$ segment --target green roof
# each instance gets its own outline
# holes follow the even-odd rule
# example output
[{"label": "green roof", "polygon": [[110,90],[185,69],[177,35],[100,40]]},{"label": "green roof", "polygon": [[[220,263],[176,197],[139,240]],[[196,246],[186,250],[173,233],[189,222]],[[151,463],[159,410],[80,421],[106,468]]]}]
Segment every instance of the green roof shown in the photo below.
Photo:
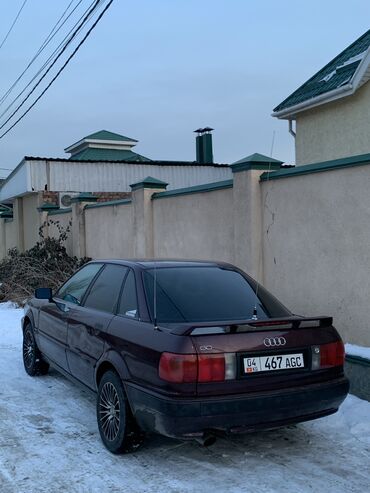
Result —
[{"label": "green roof", "polygon": [[346,85],[352,80],[370,45],[370,29],[332,60],[324,67],[277,106],[273,110],[275,113],[317,97]]},{"label": "green roof", "polygon": [[99,131],[84,137],[84,139],[101,140],[125,141],[138,142],[137,140],[128,137],[112,132],[104,130]]},{"label": "green roof", "polygon": [[86,148],[70,157],[69,160],[76,161],[122,161],[143,162],[147,162],[151,161],[150,159],[145,157],[130,150],[110,149]]}]

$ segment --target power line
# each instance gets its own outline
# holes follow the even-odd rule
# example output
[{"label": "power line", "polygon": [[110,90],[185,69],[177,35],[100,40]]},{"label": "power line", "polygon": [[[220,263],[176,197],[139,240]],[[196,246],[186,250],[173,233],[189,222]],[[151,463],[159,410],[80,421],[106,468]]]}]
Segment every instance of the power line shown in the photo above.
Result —
[{"label": "power line", "polygon": [[[73,27],[54,51],[38,71],[18,95],[13,100],[0,115],[1,119],[25,92],[43,71],[49,65],[50,65],[48,69],[36,85],[38,85],[47,74],[61,55],[68,45],[78,33],[89,19],[99,4],[103,0],[94,0],[75,24]],[[34,87],[27,97],[9,118],[4,125],[9,121],[24,103],[32,93],[36,87]],[[81,18],[83,20],[80,24]]]},{"label": "power line", "polygon": [[[44,74],[40,78],[31,90],[23,100],[5,121],[1,126],[0,124],[0,131],[7,124],[25,103],[33,93],[47,75],[58,60],[79,32],[96,9],[101,1],[102,0],[95,0],[94,4],[91,8],[75,31],[72,34],[61,50],[54,59]],[[5,114],[9,107],[0,116],[1,117]]]},{"label": "power line", "polygon": [[15,18],[11,26],[8,31],[3,40],[0,44],[0,50],[8,38],[16,23],[24,7],[28,0],[24,0],[22,5]]},{"label": "power line", "polygon": [[[26,67],[11,86],[4,94],[0,99],[0,106],[6,100],[18,83],[23,77],[30,67],[60,30],[70,17],[76,10],[83,0],[79,0],[77,4],[65,19],[62,23],[61,22],[65,16],[74,0],[71,0],[61,16],[56,23],[36,53],[27,65]],[[62,24],[58,27],[58,26],[60,23]],[[30,83],[34,80],[33,78]],[[8,106],[7,110],[10,108]],[[37,73],[35,77],[37,77]]]},{"label": "power line", "polygon": [[104,9],[100,14],[94,23],[72,53],[57,73],[42,92],[37,98],[21,116],[3,133],[0,135],[0,139],[2,138],[14,128],[28,113],[37,103],[47,91],[63,71],[84,43],[88,37],[104,15],[109,8],[113,2],[113,0],[110,0]]}]

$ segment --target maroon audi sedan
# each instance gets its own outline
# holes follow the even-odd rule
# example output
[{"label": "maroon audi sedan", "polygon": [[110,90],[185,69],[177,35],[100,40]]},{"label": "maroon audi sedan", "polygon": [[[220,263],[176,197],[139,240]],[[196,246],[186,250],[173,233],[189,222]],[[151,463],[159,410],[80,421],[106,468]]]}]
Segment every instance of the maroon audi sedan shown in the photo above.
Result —
[{"label": "maroon audi sedan", "polygon": [[272,428],[317,418],[335,413],[348,393],[349,385],[343,371],[344,351],[342,341],[330,317],[303,317],[293,314],[265,289],[246,274],[232,265],[215,262],[185,261],[149,261],[103,260],[89,262],[78,271],[54,294],[47,288],[39,288],[26,307],[23,322],[23,359],[26,372],[31,376],[45,374],[51,366],[97,393],[97,421],[103,443],[113,453],[127,452],[140,445],[145,432],[155,432],[172,437],[197,440],[209,445],[219,433],[237,433],[264,428]]}]

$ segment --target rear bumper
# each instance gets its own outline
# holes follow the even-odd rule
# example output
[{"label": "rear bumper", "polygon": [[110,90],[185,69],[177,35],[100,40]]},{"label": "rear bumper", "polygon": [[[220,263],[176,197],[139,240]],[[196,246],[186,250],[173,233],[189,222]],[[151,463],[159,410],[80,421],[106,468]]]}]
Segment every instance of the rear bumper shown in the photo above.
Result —
[{"label": "rear bumper", "polygon": [[215,430],[231,433],[235,433],[264,428],[271,428],[309,420],[328,415],[335,412],[348,394],[349,383],[347,378],[343,377],[331,381],[276,391],[252,393],[232,396],[222,397],[182,399],[178,398],[168,398],[127,383],[126,388],[132,411],[140,427],[146,431],[153,431],[170,437],[188,437],[200,435],[206,431]]}]

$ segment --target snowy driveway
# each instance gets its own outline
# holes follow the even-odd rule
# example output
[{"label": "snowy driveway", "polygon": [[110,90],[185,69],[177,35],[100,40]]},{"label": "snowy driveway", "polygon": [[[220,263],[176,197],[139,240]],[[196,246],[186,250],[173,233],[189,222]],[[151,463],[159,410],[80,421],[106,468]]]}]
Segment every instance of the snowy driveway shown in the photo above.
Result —
[{"label": "snowy driveway", "polygon": [[0,493],[9,493],[140,492],[202,492],[258,492],[361,492],[370,491],[370,403],[350,396],[336,415],[311,422],[275,431],[264,432],[218,440],[215,445],[207,449],[191,442],[182,442],[154,436],[148,439],[143,447],[134,454],[123,456],[112,456],[101,444],[95,419],[95,402],[92,394],[83,391],[54,371],[45,377],[31,378],[24,373],[21,355],[21,341],[20,320],[23,311],[12,309],[7,304],[0,304]]}]

